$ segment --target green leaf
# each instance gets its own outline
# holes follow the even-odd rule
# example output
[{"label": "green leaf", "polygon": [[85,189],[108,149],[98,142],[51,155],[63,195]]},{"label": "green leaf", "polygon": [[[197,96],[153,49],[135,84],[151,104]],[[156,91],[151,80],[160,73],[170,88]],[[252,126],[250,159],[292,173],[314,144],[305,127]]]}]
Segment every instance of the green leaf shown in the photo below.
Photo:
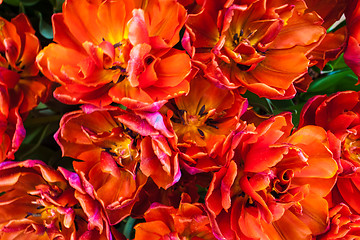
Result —
[{"label": "green leaf", "polygon": [[62,6],[65,0],[58,0],[54,1],[56,2],[54,6],[54,13],[58,13],[62,11]]},{"label": "green leaf", "polygon": [[32,128],[26,131],[26,135],[25,139],[24,139],[22,144],[29,144],[35,140],[35,138],[36,138],[41,135],[41,134],[43,130],[41,127],[36,127],[38,128]]},{"label": "green leaf", "polygon": [[343,54],[336,59],[332,61],[329,61],[325,66],[323,70],[318,73],[325,74],[339,70],[346,68],[348,69],[348,67],[344,60],[343,55]]},{"label": "green leaf", "polygon": [[127,107],[121,104],[119,104],[119,108],[122,108],[120,109],[126,110],[127,108]]},{"label": "green leaf", "polygon": [[253,107],[255,111],[259,113],[260,114],[273,114],[273,108],[270,100],[265,98],[261,98],[255,94],[251,92],[248,91],[242,96],[248,99],[249,105]]},{"label": "green leaf", "polygon": [[40,33],[44,38],[51,39],[53,38],[53,30],[51,25],[45,21],[43,20],[42,13],[38,11],[36,11],[36,15],[38,16],[39,20],[39,31]]},{"label": "green leaf", "polygon": [[297,127],[299,123],[300,118],[300,114],[303,107],[305,103],[306,102],[302,102],[295,105],[280,109],[278,109],[274,110],[274,114],[276,115],[287,111],[292,113],[292,120],[294,127]]},{"label": "green leaf", "polygon": [[358,81],[358,78],[350,68],[343,68],[343,69],[332,72],[317,80],[311,83],[307,92],[301,95],[301,98],[306,100],[316,95],[330,94],[341,91],[345,91],[349,90],[358,91],[360,90],[360,85],[356,85]]},{"label": "green leaf", "polygon": [[294,102],[291,100],[271,100],[271,104],[274,108],[279,109],[286,109],[290,107],[294,106]]},{"label": "green leaf", "polygon": [[343,54],[341,55],[335,60],[329,62],[329,64],[331,64],[334,70],[339,70],[344,68],[348,68],[348,67],[344,60],[343,55]]},{"label": "green leaf", "polygon": [[48,115],[50,116],[45,115],[40,117],[39,116],[31,118],[26,119],[24,123],[25,127],[28,128],[41,125],[48,123],[55,123],[59,122],[62,116],[63,115]]},{"label": "green leaf", "polygon": [[38,3],[41,0],[4,0],[4,3],[6,3],[13,6],[19,6],[21,4],[24,6],[32,6]]},{"label": "green leaf", "polygon": [[[34,144],[29,144],[27,145],[32,147],[26,151],[22,151],[24,152],[18,157],[22,160],[26,159],[28,156],[37,150],[41,147],[41,144],[45,137],[48,136],[49,132],[50,124],[48,124],[43,127],[44,128],[38,128],[42,130],[40,135],[37,139],[36,143]],[[27,142],[29,142],[28,140]]]},{"label": "green leaf", "polygon": [[[58,130],[58,122],[47,122],[49,123],[44,123],[40,125],[31,125],[31,128],[25,124],[27,134],[24,140],[19,149],[15,154],[16,160],[37,159],[45,161],[43,162],[48,162],[52,156],[56,156],[56,151],[60,151],[60,148],[51,146],[45,146],[49,144],[49,138],[53,139],[52,137],[54,133]],[[58,154],[57,160],[61,158],[61,154]]]},{"label": "green leaf", "polygon": [[334,68],[332,64],[331,63],[327,63],[324,67],[322,71],[320,72],[324,73],[328,73],[334,71]]}]

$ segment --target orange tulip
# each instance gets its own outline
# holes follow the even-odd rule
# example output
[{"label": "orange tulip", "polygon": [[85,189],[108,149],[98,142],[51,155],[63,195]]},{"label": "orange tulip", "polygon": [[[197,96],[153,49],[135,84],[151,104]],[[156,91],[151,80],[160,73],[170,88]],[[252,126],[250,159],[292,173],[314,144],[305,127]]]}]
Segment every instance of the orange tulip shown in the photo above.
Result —
[{"label": "orange tulip", "polygon": [[[360,205],[357,200],[360,196],[360,160],[359,156],[360,120],[360,93],[352,91],[345,91],[336,93],[328,97],[324,95],[320,96],[315,96],[306,103],[301,114],[300,126],[314,124],[323,127],[327,132],[330,143],[330,148],[338,164],[339,169],[338,178],[336,184],[327,198],[330,208],[339,208],[338,205],[344,204],[350,209],[347,213],[347,218],[350,213],[356,215],[360,215]],[[343,227],[342,232],[337,233],[336,228],[328,234],[336,234],[345,234]],[[351,239],[351,230],[349,230],[349,239]],[[347,224],[347,222],[342,223],[340,221],[339,224]],[[340,210],[343,212],[346,210]]]},{"label": "orange tulip", "polygon": [[247,100],[243,98],[238,94],[230,90],[218,88],[198,74],[191,82],[191,89],[188,95],[178,97],[170,101],[160,110],[167,115],[178,139],[178,147],[180,150],[180,160],[182,165],[190,174],[218,169],[226,164],[222,155],[221,150],[226,142],[226,137],[241,124],[240,117],[246,110],[247,106]]},{"label": "orange tulip", "polygon": [[189,14],[196,14],[194,15],[201,13],[204,9],[204,7],[206,0],[179,0],[178,2],[184,6],[188,13]]},{"label": "orange tulip", "polygon": [[227,239],[307,239],[324,232],[327,226],[328,212],[327,203],[324,198],[330,191],[336,180],[337,166],[330,151],[326,133],[322,128],[314,126],[305,127],[292,134],[291,114],[282,114],[266,120],[255,128],[250,125],[246,131],[240,132],[234,136],[233,142],[235,147],[230,155],[232,159],[228,165],[215,173],[206,198],[206,203],[222,233],[223,237]]},{"label": "orange tulip", "polygon": [[[316,96],[310,99],[303,107],[300,118],[299,127],[302,127],[308,125],[315,125],[320,126],[327,130],[329,139],[331,142],[330,146],[335,158],[338,162],[340,171],[343,171],[341,162],[343,158],[341,156],[342,153],[356,156],[355,152],[352,152],[353,147],[351,145],[356,143],[357,136],[356,135],[357,129],[360,124],[360,116],[359,112],[360,104],[360,93],[352,91],[345,91],[336,93],[328,97],[325,95]],[[349,167],[349,165],[345,163],[344,167]],[[357,161],[352,161],[352,164],[356,164]],[[344,151],[340,150],[344,147]],[[345,159],[352,159],[352,157],[348,158]]]},{"label": "orange tulip", "polygon": [[198,203],[193,204],[189,203],[189,195],[183,194],[178,210],[171,206],[167,206],[155,203],[151,206],[144,216],[146,221],[135,226],[135,236],[134,240],[146,240],[150,239],[155,240],[168,239],[175,240],[188,239],[201,240],[199,239],[208,240],[213,240],[218,239],[212,234],[212,230],[210,226],[210,221],[205,210],[203,205]]},{"label": "orange tulip", "polygon": [[[180,173],[177,155],[172,143],[175,134],[166,128],[159,113],[143,113],[142,117],[116,107],[98,108],[91,106],[83,106],[83,110],[67,113],[61,121],[60,128],[55,137],[62,149],[64,155],[69,156],[83,161],[74,163],[74,169],[93,185],[98,196],[105,204],[112,224],[117,223],[129,215],[132,208],[138,199],[139,192],[149,176],[159,187],[168,188],[179,180]],[[114,194],[109,194],[110,190]],[[119,184],[123,187],[118,188]]]},{"label": "orange tulip", "polygon": [[147,182],[142,189],[139,196],[139,200],[133,207],[131,215],[135,218],[143,218],[144,214],[150,207],[152,203],[156,202],[164,205],[171,206],[178,208],[180,203],[181,197],[184,193],[188,194],[191,203],[195,203],[199,201],[200,196],[198,187],[200,186],[204,189],[208,186],[211,179],[210,174],[199,174],[191,175],[187,172],[183,172],[179,181],[167,189],[160,188],[149,178]]},{"label": "orange tulip", "polygon": [[346,0],[305,0],[306,4],[308,8],[305,12],[310,12],[314,11],[321,16],[322,19],[324,20],[323,27],[327,29],[331,27],[336,21],[340,19],[346,8],[348,4],[348,1]]},{"label": "orange tulip", "polygon": [[[344,50],[346,43],[347,38],[347,34],[346,27],[344,26],[334,32],[326,33],[325,37],[318,47],[315,48],[310,54],[310,58],[313,63],[314,64],[321,69],[323,69],[327,62],[333,60],[337,59]],[[305,0],[308,8],[306,11],[308,13],[313,12],[317,12],[324,21],[322,25],[324,28],[329,29],[336,21],[340,19],[344,12],[348,3],[346,0],[327,0],[323,1],[315,0]]]},{"label": "orange tulip", "polygon": [[343,239],[347,240],[356,239],[360,236],[360,215],[354,214],[352,212],[347,205],[343,204],[339,204],[331,209],[329,213],[330,221],[330,225],[329,230],[325,233],[315,238],[321,240],[336,239]]},{"label": "orange tulip", "polygon": [[325,35],[325,30],[321,25],[323,20],[315,13],[305,13],[306,7],[305,1],[288,1],[261,0],[245,2],[237,1],[206,1],[204,12],[195,16],[190,16],[186,24],[187,28],[183,42],[183,46],[193,58],[193,63],[202,69],[207,77],[216,83],[229,88],[245,88],[255,93],[261,97],[265,97],[273,99],[285,99],[293,97],[296,93],[293,83],[307,72],[310,63],[308,55],[321,41]]},{"label": "orange tulip", "polygon": [[18,75],[14,72],[4,68],[0,68],[0,91],[1,89],[0,100],[1,104],[0,109],[0,132],[2,137],[0,139],[0,162],[1,162],[7,159],[14,159],[14,154],[18,149],[21,143],[25,137],[25,129],[23,125],[22,119],[19,112],[19,101],[18,96],[14,92],[9,89],[10,85],[7,85],[6,80],[18,80]]},{"label": "orange tulip", "polygon": [[0,190],[3,194],[0,197],[0,239],[7,239],[86,239],[114,239],[111,234],[110,226],[106,215],[100,201],[96,200],[89,184],[84,185],[84,183],[77,174],[61,168],[57,172],[40,161],[34,160],[28,160],[21,162],[4,162],[0,164],[0,175],[1,183]]},{"label": "orange tulip", "polygon": [[0,17],[0,85],[1,93],[0,132],[2,136],[0,141],[1,145],[0,154],[0,162],[6,159],[14,159],[14,153],[16,152],[25,136],[25,130],[22,122],[27,115],[29,111],[36,107],[40,100],[45,100],[47,96],[47,87],[49,87],[44,77],[38,76],[39,69],[36,67],[35,59],[40,47],[39,42],[30,23],[24,14],[20,14],[14,18],[10,22]]},{"label": "orange tulip", "polygon": [[127,105],[129,99],[144,104],[151,104],[157,101],[171,98],[188,92],[188,82],[185,78],[190,70],[190,60],[186,53],[172,48],[179,40],[179,32],[186,19],[186,10],[174,0],[160,1],[150,1],[145,4],[141,1],[133,0],[102,1],[72,0],[66,0],[63,6],[63,13],[53,15],[54,37],[56,43],[50,44],[39,53],[37,61],[41,70],[50,80],[60,83],[60,87],[55,90],[54,95],[57,99],[67,104],[89,103],[99,106],[104,106],[114,102],[120,103],[132,108],[134,105]]}]

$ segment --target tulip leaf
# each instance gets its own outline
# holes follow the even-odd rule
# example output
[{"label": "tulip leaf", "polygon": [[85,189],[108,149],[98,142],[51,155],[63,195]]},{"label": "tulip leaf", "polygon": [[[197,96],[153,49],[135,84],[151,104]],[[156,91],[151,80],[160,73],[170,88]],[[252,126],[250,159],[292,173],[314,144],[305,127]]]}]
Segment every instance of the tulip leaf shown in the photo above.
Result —
[{"label": "tulip leaf", "polygon": [[340,70],[338,69],[348,68],[347,64],[346,64],[342,53],[342,55],[335,60],[330,62],[329,62],[334,70]]},{"label": "tulip leaf", "polygon": [[36,142],[30,149],[26,151],[22,154],[20,155],[20,159],[24,159],[29,155],[34,152],[40,147],[42,142],[46,136],[50,126],[50,124],[46,124],[48,125],[45,125],[44,129],[42,129],[41,134]]},{"label": "tulip leaf", "polygon": [[322,73],[329,73],[333,71],[334,71],[334,66],[332,64],[328,63],[329,64],[326,64],[321,72]]},{"label": "tulip leaf", "polygon": [[[47,162],[57,153],[55,152],[61,150],[56,143],[52,136],[58,128],[59,122],[57,121],[46,122],[35,124],[30,120],[30,125],[28,121],[24,123],[26,130],[26,136],[19,149],[15,154],[17,160],[35,159],[44,160],[42,161]],[[57,154],[57,159],[61,158],[61,154]],[[43,118],[34,118],[34,120],[41,119]]]},{"label": "tulip leaf", "polygon": [[274,114],[276,115],[287,111],[292,113],[292,122],[295,127],[297,127],[299,123],[300,119],[300,114],[303,107],[305,103],[306,102],[302,102],[295,105],[286,107],[281,109],[278,109],[274,110]]},{"label": "tulip leaf", "polygon": [[32,141],[40,135],[43,129],[41,128],[33,128],[29,129],[26,133],[26,135],[25,139],[24,139],[22,144],[31,144]]},{"label": "tulip leaf", "polygon": [[336,71],[342,69],[346,68],[347,69],[349,68],[345,62],[342,53],[342,55],[335,60],[333,61],[328,62],[325,66],[323,70],[319,71],[319,73],[324,74],[325,74]]},{"label": "tulip leaf", "polygon": [[294,106],[294,102],[291,100],[271,100],[271,102],[272,106],[276,108],[277,109],[283,109]]},{"label": "tulip leaf", "polygon": [[36,11],[36,13],[39,19],[39,31],[42,36],[47,39],[52,39],[53,37],[53,30],[51,25],[45,21],[44,20],[42,16],[42,13],[38,11]]},{"label": "tulip leaf", "polygon": [[54,12],[57,13],[61,12],[62,10],[62,6],[65,0],[56,0],[54,6]]},{"label": "tulip leaf", "polygon": [[307,92],[302,95],[302,99],[306,100],[316,95],[325,94],[331,94],[340,91],[352,90],[356,91],[360,91],[360,85],[356,85],[358,80],[357,76],[354,73],[350,68],[344,68],[339,70],[332,72],[322,77],[311,83]]},{"label": "tulip leaf", "polygon": [[62,11],[62,6],[65,0],[49,0],[49,1],[53,7],[53,11],[54,13],[58,13]]},{"label": "tulip leaf", "polygon": [[260,114],[273,114],[273,108],[270,100],[262,97],[260,97],[255,94],[251,92],[247,91],[244,95],[243,93],[243,97],[247,98],[249,105],[253,107],[255,111],[259,113]]},{"label": "tulip leaf", "polygon": [[6,3],[13,6],[20,6],[21,3],[24,6],[32,6],[38,3],[41,0],[4,0],[4,3]]}]

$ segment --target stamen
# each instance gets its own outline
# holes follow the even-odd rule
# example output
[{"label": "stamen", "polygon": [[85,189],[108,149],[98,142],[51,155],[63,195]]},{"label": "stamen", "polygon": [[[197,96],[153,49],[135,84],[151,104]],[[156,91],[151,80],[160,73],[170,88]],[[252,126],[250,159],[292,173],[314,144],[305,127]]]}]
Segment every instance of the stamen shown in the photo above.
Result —
[{"label": "stamen", "polygon": [[206,114],[204,114],[205,109],[205,105],[203,105],[200,110],[198,114],[198,115],[202,116]]},{"label": "stamen", "polygon": [[209,124],[207,125],[216,129],[220,129],[215,125]]},{"label": "stamen", "polygon": [[238,33],[235,33],[233,37],[233,43],[234,45],[238,45],[239,43],[239,37]]},{"label": "stamen", "polygon": [[235,41],[239,41],[239,37],[238,33],[235,33],[233,37],[234,42]]},{"label": "stamen", "polygon": [[243,29],[241,29],[240,34],[241,38],[242,37],[244,33]]},{"label": "stamen", "polygon": [[40,217],[41,215],[41,213],[32,213],[28,212],[26,216],[24,217],[27,218],[31,216],[36,217]]},{"label": "stamen", "polygon": [[185,114],[186,110],[179,110],[179,116],[181,120],[182,124],[185,124],[185,120],[183,116]]},{"label": "stamen", "polygon": [[122,44],[121,42],[117,42],[119,43],[115,43],[114,46],[113,44],[114,48],[120,47]]},{"label": "stamen", "polygon": [[118,83],[122,82],[127,76],[128,75],[120,75],[118,79]]},{"label": "stamen", "polygon": [[255,31],[249,33],[247,37],[247,39],[251,37],[255,34],[257,30],[253,30]]},{"label": "stamen", "polygon": [[205,135],[204,132],[200,129],[199,128],[197,129],[199,133],[201,136],[202,137],[206,136]]},{"label": "stamen", "polygon": [[214,125],[218,123],[218,122],[211,118],[208,118],[205,122],[205,124],[210,125],[208,126],[213,125]]},{"label": "stamen", "polygon": [[118,65],[115,65],[110,68],[108,69],[113,70],[121,69],[119,70],[122,72],[126,72],[126,69]]}]

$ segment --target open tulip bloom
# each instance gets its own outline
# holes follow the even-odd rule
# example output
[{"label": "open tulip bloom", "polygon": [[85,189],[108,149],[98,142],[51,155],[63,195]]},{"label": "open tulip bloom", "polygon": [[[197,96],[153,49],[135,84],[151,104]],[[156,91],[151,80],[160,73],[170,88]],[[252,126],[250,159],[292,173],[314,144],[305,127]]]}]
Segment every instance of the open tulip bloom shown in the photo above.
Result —
[{"label": "open tulip bloom", "polygon": [[3,0],[0,6],[0,240],[260,240],[311,240],[360,239],[360,1],[355,0],[57,0]]}]

